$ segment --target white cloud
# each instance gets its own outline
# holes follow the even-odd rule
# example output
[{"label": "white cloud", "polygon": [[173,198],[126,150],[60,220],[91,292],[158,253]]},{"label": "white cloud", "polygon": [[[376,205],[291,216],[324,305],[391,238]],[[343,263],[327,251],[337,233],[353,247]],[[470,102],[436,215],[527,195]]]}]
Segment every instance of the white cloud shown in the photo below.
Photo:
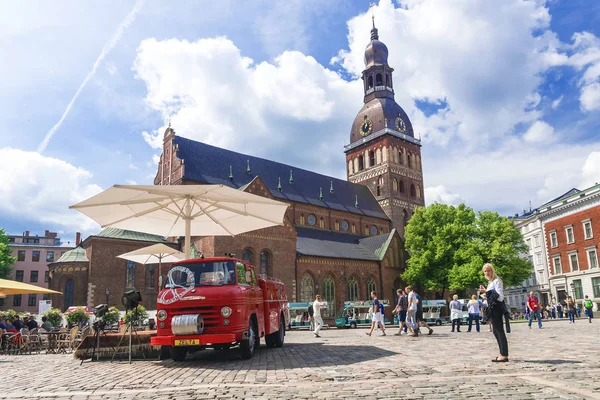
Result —
[{"label": "white cloud", "polygon": [[582,168],[582,179],[580,189],[584,189],[592,186],[600,182],[600,151],[594,151],[589,154]]},{"label": "white cloud", "polygon": [[581,108],[584,111],[591,111],[600,110],[600,82],[596,82],[584,86],[581,90],[581,94],[580,98]]},{"label": "white cloud", "polygon": [[554,100],[551,105],[552,109],[557,109],[561,103],[563,99],[564,96],[562,94],[558,99]]},{"label": "white cloud", "polygon": [[439,203],[453,205],[458,205],[466,201],[458,194],[450,192],[444,185],[440,185],[433,187],[425,187],[425,196],[426,206],[436,202]]},{"label": "white cloud", "polygon": [[526,132],[523,137],[524,141],[527,143],[548,143],[554,140],[554,128],[546,122],[538,120],[533,123]]},{"label": "white cloud", "polygon": [[155,154],[155,155],[152,156],[152,164],[150,165],[157,166],[160,161],[160,156]]},{"label": "white cloud", "polygon": [[91,220],[82,214],[67,207],[94,195],[102,190],[99,186],[91,182],[92,174],[84,169],[72,165],[62,160],[50,157],[46,157],[35,152],[30,152],[9,148],[0,148],[0,210],[0,214],[6,214],[30,221],[42,222],[64,227],[72,231],[88,232],[97,230],[98,226]]}]

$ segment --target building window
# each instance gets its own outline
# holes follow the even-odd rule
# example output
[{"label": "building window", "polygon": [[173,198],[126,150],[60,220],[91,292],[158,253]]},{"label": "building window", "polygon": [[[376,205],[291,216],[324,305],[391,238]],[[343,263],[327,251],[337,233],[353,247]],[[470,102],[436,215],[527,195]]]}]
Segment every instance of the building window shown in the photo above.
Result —
[{"label": "building window", "polygon": [[13,296],[13,306],[21,306],[21,299],[22,295],[18,294]]},{"label": "building window", "polygon": [[417,185],[417,198],[421,198],[421,189],[419,185]]},{"label": "building window", "polygon": [[534,242],[536,247],[539,247],[540,245],[539,239],[539,235],[535,235],[534,238]]},{"label": "building window", "polygon": [[351,232],[355,234],[356,232],[356,226],[353,222],[352,225]]},{"label": "building window", "polygon": [[556,231],[551,231],[550,234],[551,243],[551,247],[554,248],[558,247],[558,243]]},{"label": "building window", "polygon": [[364,229],[364,233],[365,235],[369,235],[369,228],[367,224]]},{"label": "building window", "polygon": [[43,296],[43,300],[48,301],[46,300],[50,300],[50,294],[44,294]]},{"label": "building window", "polygon": [[371,292],[375,291],[376,293],[376,287],[375,282],[372,277],[369,277],[366,282],[366,284],[367,298],[371,298],[370,297]]},{"label": "building window", "polygon": [[132,261],[127,260],[126,265],[126,288],[134,288],[135,282],[135,268],[136,264]]},{"label": "building window", "polygon": [[75,294],[74,280],[72,279],[68,279],[65,284],[64,295],[64,300],[65,302],[64,307],[65,311],[68,307],[74,305],[74,292]]},{"label": "building window", "polygon": [[156,287],[155,282],[155,275],[157,267],[157,265],[155,264],[150,264],[146,265],[146,280],[145,278],[146,284],[146,288],[149,289],[153,289]]},{"label": "building window", "polygon": [[358,158],[358,170],[360,171],[364,170],[364,158],[361,154]]},{"label": "building window", "polygon": [[566,233],[567,243],[570,244],[574,243],[574,239],[573,230],[572,226],[570,226],[566,228]]},{"label": "building window", "polygon": [[36,270],[32,270],[30,273],[30,282],[34,283],[37,282],[38,282],[38,271]]},{"label": "building window", "polygon": [[320,217],[319,224],[320,228],[323,229],[325,228],[324,221],[323,217]]},{"label": "building window", "polygon": [[46,254],[46,262],[54,262],[54,251],[47,251]]},{"label": "building window", "polygon": [[537,253],[536,256],[536,263],[537,265],[541,265],[542,263],[542,255],[541,253]]},{"label": "building window", "polygon": [[369,76],[367,80],[367,85],[368,89],[371,89],[373,86],[373,77],[371,76]]},{"label": "building window", "polygon": [[416,195],[416,190],[414,184],[411,184],[410,191],[410,193],[411,197],[415,197]]},{"label": "building window", "polygon": [[336,220],[335,223],[335,230],[338,231],[340,230],[340,224],[338,220]]},{"label": "building window", "polygon": [[562,269],[560,257],[558,256],[553,258],[554,270],[554,274],[560,274],[562,273]]},{"label": "building window", "polygon": [[315,215],[311,214],[309,214],[307,220],[309,225],[314,226],[316,223],[316,219]]},{"label": "building window", "polygon": [[407,154],[407,164],[408,168],[412,168],[412,159],[411,154]]},{"label": "building window", "polygon": [[575,252],[569,254],[570,270],[571,272],[579,270],[578,260],[577,253]]},{"label": "building window", "polygon": [[15,280],[19,282],[23,282],[24,278],[24,271],[22,270],[17,270],[16,273]]},{"label": "building window", "polygon": [[347,291],[347,300],[350,301],[358,301],[359,299],[359,288],[357,279],[353,276],[348,280]]},{"label": "building window", "polygon": [[243,251],[242,258],[243,260],[251,264],[252,264],[253,257],[253,253],[250,249],[246,249]]},{"label": "building window", "polygon": [[593,233],[592,228],[591,221],[587,220],[589,221],[584,221],[583,224],[585,239],[589,239],[593,238]]},{"label": "building window", "polygon": [[32,261],[35,262],[39,262],[40,258],[40,251],[34,251],[36,250],[32,251]]},{"label": "building window", "polygon": [[594,298],[599,298],[600,296],[600,277],[594,277],[596,278],[592,278],[592,283]]},{"label": "building window", "polygon": [[399,185],[399,191],[400,193],[404,193],[405,192],[404,188],[404,184],[402,180],[400,180]]},{"label": "building window", "polygon": [[36,306],[37,302],[37,295],[35,294],[29,294],[28,301],[28,306]]},{"label": "building window", "polygon": [[376,74],[376,86],[382,86],[383,84],[383,78],[381,73],[377,73],[379,74]]},{"label": "building window", "polygon": [[583,294],[582,281],[578,279],[579,280],[573,280],[573,283],[575,299],[583,299]]},{"label": "building window", "polygon": [[49,282],[49,271],[45,271],[44,276],[44,282],[47,283]]},{"label": "building window", "polygon": [[588,267],[589,269],[596,268],[598,267],[597,252],[595,248],[586,249],[586,250],[588,262]]},{"label": "building window", "polygon": [[393,191],[396,192],[398,191],[398,180],[395,178],[394,177],[392,182],[393,184]]},{"label": "building window", "polygon": [[322,283],[322,296],[323,300],[327,302],[328,307],[323,310],[324,317],[335,317],[335,287],[333,278],[331,275],[327,275]]},{"label": "building window", "polygon": [[526,242],[527,247],[528,251],[530,251],[532,247],[531,244],[531,239],[527,239]]},{"label": "building window", "polygon": [[300,225],[304,225],[306,224],[305,219],[305,217],[302,213],[300,216]]},{"label": "building window", "polygon": [[400,165],[404,165],[404,161],[403,152],[401,151],[398,152],[398,157],[399,163]]},{"label": "building window", "polygon": [[18,250],[17,259],[17,261],[25,261],[26,250]]},{"label": "building window", "polygon": [[265,276],[269,276],[270,270],[270,256],[268,252],[264,251],[260,253],[260,262],[261,274],[264,274]]},{"label": "building window", "polygon": [[341,223],[341,227],[343,231],[348,231],[349,225],[347,221],[345,220],[344,219]]},{"label": "building window", "polygon": [[367,166],[371,167],[375,165],[375,153],[372,149],[368,154],[369,154],[369,165]]},{"label": "building window", "polygon": [[315,292],[314,281],[312,277],[309,273],[303,273],[300,284],[300,301],[305,302],[311,302],[315,300]]}]

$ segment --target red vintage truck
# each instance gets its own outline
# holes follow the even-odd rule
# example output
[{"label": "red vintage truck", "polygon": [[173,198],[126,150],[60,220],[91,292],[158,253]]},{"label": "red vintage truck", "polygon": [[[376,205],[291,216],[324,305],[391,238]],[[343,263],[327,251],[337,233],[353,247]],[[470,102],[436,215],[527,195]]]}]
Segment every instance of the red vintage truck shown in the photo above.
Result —
[{"label": "red vintage truck", "polygon": [[174,361],[184,361],[186,354],[209,347],[222,350],[239,345],[243,358],[250,359],[260,344],[260,338],[264,336],[267,347],[280,347],[284,344],[285,329],[289,321],[288,301],[284,284],[276,280],[257,277],[253,266],[245,261],[227,257],[184,260],[173,264],[168,273],[164,287],[159,293],[157,301],[157,335],[151,338],[151,346],[162,346],[163,354],[167,351]]}]

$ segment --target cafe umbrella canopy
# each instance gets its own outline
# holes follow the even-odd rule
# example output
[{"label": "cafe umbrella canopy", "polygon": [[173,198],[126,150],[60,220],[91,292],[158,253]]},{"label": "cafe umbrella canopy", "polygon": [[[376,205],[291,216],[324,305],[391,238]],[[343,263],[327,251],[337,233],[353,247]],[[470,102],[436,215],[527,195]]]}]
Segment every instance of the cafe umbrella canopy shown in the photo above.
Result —
[{"label": "cafe umbrella canopy", "polygon": [[140,264],[156,264],[158,261],[159,279],[159,286],[161,285],[160,280],[160,272],[162,269],[162,263],[171,263],[176,262],[185,258],[185,254],[180,251],[161,243],[156,244],[139,249],[117,256],[117,257]]},{"label": "cafe umbrella canopy", "polygon": [[104,227],[112,227],[167,236],[185,236],[185,258],[190,258],[191,235],[198,236],[232,236],[246,232],[279,225],[283,225],[283,220],[288,204],[242,191],[222,185],[116,185],[90,198],[70,207],[83,213]]},{"label": "cafe umbrella canopy", "polygon": [[4,279],[0,279],[0,296],[4,295],[29,294],[63,294],[60,292],[56,291],[33,285],[21,282]]}]

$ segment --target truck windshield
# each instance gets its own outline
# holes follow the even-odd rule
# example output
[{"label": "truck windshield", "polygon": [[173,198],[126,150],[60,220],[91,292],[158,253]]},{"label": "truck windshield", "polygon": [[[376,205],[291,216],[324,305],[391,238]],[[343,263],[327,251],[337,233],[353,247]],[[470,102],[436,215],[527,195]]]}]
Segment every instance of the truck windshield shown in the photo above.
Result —
[{"label": "truck windshield", "polygon": [[201,286],[215,286],[235,283],[234,263],[231,261],[223,261],[221,262],[202,262],[190,264],[178,265],[171,268],[168,274],[165,288]]}]

